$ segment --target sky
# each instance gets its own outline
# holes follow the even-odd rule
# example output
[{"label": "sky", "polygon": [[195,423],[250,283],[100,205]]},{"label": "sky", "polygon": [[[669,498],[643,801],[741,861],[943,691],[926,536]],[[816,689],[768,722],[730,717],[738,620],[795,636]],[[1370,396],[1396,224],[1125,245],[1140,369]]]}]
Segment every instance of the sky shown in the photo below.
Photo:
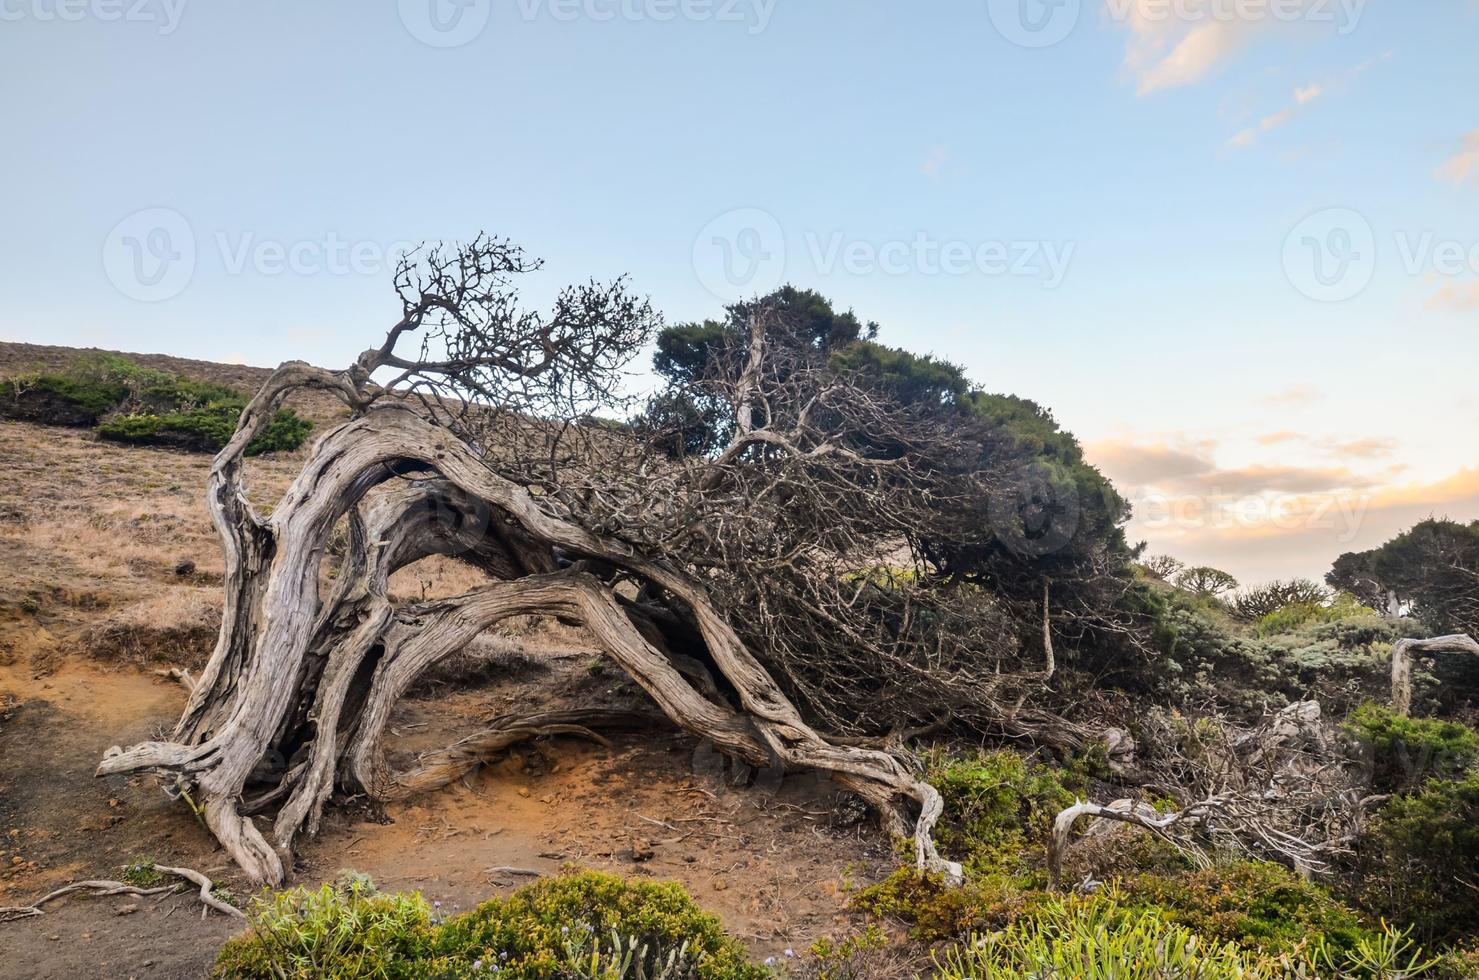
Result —
[{"label": "sky", "polygon": [[1156,552],[1225,568],[1247,583],[1323,572],[1340,552],[1372,547],[1426,515],[1479,519],[1479,57],[1479,0],[376,0],[255,0],[0,0],[0,339],[151,352],[268,365],[295,358],[341,366],[380,338],[399,308],[389,282],[397,254],[418,241],[506,235],[548,263],[526,286],[534,305],[568,282],[624,275],[674,323],[705,317],[785,281],[817,290],[881,326],[881,341],[956,361],[984,388],[1026,396],[1049,408],[1136,506],[1130,534]]}]

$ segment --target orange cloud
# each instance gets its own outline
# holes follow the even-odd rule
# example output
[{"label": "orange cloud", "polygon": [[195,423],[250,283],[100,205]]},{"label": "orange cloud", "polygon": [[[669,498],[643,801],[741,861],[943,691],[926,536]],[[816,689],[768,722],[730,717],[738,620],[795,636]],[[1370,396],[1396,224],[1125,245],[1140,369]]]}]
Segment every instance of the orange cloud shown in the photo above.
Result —
[{"label": "orange cloud", "polygon": [[1479,282],[1454,283],[1450,282],[1443,285],[1427,300],[1426,305],[1429,309],[1447,309],[1465,312],[1479,309]]},{"label": "orange cloud", "polygon": [[1323,398],[1324,394],[1320,390],[1308,385],[1292,385],[1263,399],[1264,403],[1277,406],[1299,406],[1311,404]]},{"label": "orange cloud", "polygon": [[1437,169],[1435,175],[1438,179],[1450,181],[1460,185],[1471,182],[1479,183],[1479,129],[1467,134],[1460,150]]}]

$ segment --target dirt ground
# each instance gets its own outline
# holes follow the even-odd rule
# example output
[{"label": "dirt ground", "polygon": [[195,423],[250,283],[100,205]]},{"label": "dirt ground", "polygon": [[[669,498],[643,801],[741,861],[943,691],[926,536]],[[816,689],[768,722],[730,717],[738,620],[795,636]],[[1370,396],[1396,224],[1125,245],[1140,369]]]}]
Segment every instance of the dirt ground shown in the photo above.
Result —
[{"label": "dirt ground", "polygon": [[[170,801],[150,778],[93,777],[105,749],[154,737],[174,725],[185,689],[154,672],[170,666],[198,667],[213,645],[222,561],[201,498],[208,457],[101,443],[85,432],[0,421],[0,906],[26,904],[53,888],[82,878],[110,878],[139,858],[201,870],[243,900],[253,893],[183,804]],[[891,867],[890,847],[860,807],[817,777],[743,771],[687,737],[660,732],[614,737],[607,746],[562,737],[520,747],[449,789],[380,810],[357,800],[331,803],[320,836],[303,844],[293,882],[312,886],[351,870],[370,874],[382,888],[419,891],[452,913],[569,865],[678,881],[762,957],[847,928],[846,890],[877,879]],[[192,896],[63,898],[38,916],[0,924],[0,977],[202,977],[236,922],[202,910]],[[491,718],[532,704],[635,704],[641,695],[575,631],[538,622],[487,637],[469,658],[403,703],[392,723],[392,751],[402,762],[479,728]],[[431,559],[398,574],[392,589],[407,596],[459,593],[476,579],[445,559]],[[289,454],[253,462],[258,498],[269,501],[289,483],[298,462]],[[32,350],[0,350],[0,367],[37,357]]]}]

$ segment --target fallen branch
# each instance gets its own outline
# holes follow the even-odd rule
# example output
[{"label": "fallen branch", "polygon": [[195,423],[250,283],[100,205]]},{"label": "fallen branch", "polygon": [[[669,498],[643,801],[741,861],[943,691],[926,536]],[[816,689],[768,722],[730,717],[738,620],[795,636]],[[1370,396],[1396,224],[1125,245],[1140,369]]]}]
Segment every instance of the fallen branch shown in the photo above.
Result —
[{"label": "fallen branch", "polygon": [[1413,653],[1469,653],[1479,655],[1479,642],[1464,633],[1427,639],[1402,639],[1392,646],[1391,683],[1393,710],[1405,717],[1411,713]]},{"label": "fallen branch", "polygon": [[[150,896],[179,890],[180,884],[171,884],[153,887],[142,887],[111,880],[92,879],[72,883],[49,892],[28,906],[0,907],[0,923],[45,914],[40,907],[69,894],[87,892],[92,897],[103,897],[117,895]],[[186,879],[200,886],[198,896],[204,905],[229,916],[244,918],[244,913],[214,896],[212,882],[204,875],[191,869],[160,866],[156,865],[154,871]]]}]

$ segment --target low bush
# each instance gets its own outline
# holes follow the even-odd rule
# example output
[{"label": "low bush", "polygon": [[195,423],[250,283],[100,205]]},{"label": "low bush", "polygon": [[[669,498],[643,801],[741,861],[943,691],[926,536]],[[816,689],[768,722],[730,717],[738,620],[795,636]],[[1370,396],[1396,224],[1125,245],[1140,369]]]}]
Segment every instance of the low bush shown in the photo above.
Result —
[{"label": "low bush", "polygon": [[588,872],[544,880],[443,922],[419,895],[384,895],[362,877],[312,892],[299,889],[257,900],[251,911],[252,930],[228,943],[216,961],[217,978],[385,978],[389,980],[493,976],[515,980],[758,980],[772,976],[768,969],[748,962],[741,947],[724,934],[717,918],[702,911],[678,884],[630,881],[612,875]]},{"label": "low bush", "polygon": [[940,875],[920,872],[912,867],[898,869],[884,881],[859,891],[852,903],[855,909],[881,918],[898,920],[908,924],[913,938],[926,942],[950,940],[974,931],[998,928],[1009,924],[1045,900],[1041,881],[1024,876],[996,875],[971,877],[961,886],[948,886]]},{"label": "low bush", "polygon": [[1078,980],[1289,980],[1296,978],[1366,977],[1399,980],[1424,975],[1432,964],[1405,934],[1386,930],[1361,935],[1348,950],[1329,946],[1316,934],[1295,951],[1277,955],[1249,949],[1177,922],[1160,910],[1126,903],[1117,892],[1111,891],[1091,896],[1056,898],[1000,932],[972,937],[937,956],[936,980],[1031,980],[1072,977]]},{"label": "low bush", "polygon": [[1051,902],[1033,916],[996,933],[972,937],[967,942],[947,949],[937,960],[937,980],[1023,980],[1046,977],[1072,977],[1077,979],[1162,980],[1166,978],[1203,978],[1211,980],[1276,976],[1231,943],[1207,942],[1186,927],[1167,922],[1153,912],[1124,909],[1112,899],[1087,898]]},{"label": "low bush", "polygon": [[[32,371],[15,374],[0,381],[0,414],[25,421],[66,426],[96,426],[101,437],[125,443],[159,445],[186,450],[215,452],[227,443],[248,400],[242,392],[219,384],[178,377],[166,372],[145,368],[128,359],[107,353],[81,357],[63,372]],[[249,454],[296,449],[304,442],[313,424],[290,409],[280,410],[248,450]]]},{"label": "low bush", "polygon": [[128,359],[106,354],[93,354],[78,358],[65,372],[27,371],[13,374],[0,381],[0,414],[25,421],[70,426],[90,426],[128,399],[134,390],[158,382],[161,373],[147,371]]},{"label": "low bush", "polygon": [[1307,949],[1314,938],[1340,953],[1349,953],[1374,935],[1355,914],[1321,887],[1299,878],[1281,866],[1263,862],[1241,861],[1226,865],[1175,875],[1133,875],[1119,881],[1125,903],[1133,907],[1155,909],[1168,920],[1212,940],[1232,942],[1242,949],[1275,955]]},{"label": "low bush", "polygon": [[1419,793],[1394,799],[1381,810],[1375,826],[1361,843],[1363,863],[1362,896],[1365,906],[1393,920],[1412,924],[1426,936],[1435,939],[1479,935],[1479,816],[1479,768],[1458,779],[1429,779]]},{"label": "low bush", "polygon": [[935,837],[944,854],[960,861],[975,877],[1024,871],[1026,852],[1041,854],[1053,817],[1076,800],[1074,790],[1083,791],[1088,769],[1078,774],[1031,763],[1020,754],[1002,749],[954,759],[934,758],[929,767],[929,779],[942,795],[945,809]]},{"label": "low bush", "polygon": [[1348,718],[1342,728],[1358,742],[1362,763],[1370,769],[1372,789],[1380,793],[1408,792],[1419,788],[1428,778],[1450,778],[1461,775],[1479,761],[1479,732],[1453,721],[1405,717],[1375,703],[1359,706]]}]

